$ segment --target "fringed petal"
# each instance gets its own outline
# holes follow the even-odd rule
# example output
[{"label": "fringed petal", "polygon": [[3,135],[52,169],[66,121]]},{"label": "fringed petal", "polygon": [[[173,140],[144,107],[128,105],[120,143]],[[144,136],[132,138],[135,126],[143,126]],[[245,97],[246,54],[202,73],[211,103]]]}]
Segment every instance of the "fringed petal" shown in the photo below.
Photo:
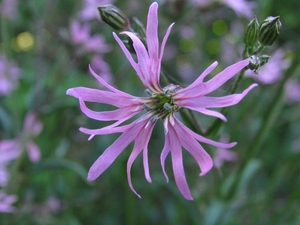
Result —
[{"label": "fringed petal", "polygon": [[188,200],[193,200],[190,190],[187,183],[183,165],[183,160],[182,153],[181,144],[177,135],[175,132],[174,128],[170,125],[168,134],[171,141],[170,140],[171,155],[172,163],[172,167],[176,184],[178,188],[184,197]]}]

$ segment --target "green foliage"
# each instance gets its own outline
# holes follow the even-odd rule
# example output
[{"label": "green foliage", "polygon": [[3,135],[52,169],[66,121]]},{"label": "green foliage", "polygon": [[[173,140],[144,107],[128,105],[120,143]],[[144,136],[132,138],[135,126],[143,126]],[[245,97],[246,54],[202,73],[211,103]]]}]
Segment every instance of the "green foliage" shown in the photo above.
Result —
[{"label": "green foliage", "polygon": [[[132,148],[131,144],[104,174],[95,181],[89,183],[86,179],[88,168],[119,135],[98,136],[89,141],[87,136],[79,131],[78,127],[101,128],[104,123],[89,119],[81,112],[77,100],[65,94],[67,89],[80,86],[102,89],[88,71],[88,65],[93,57],[93,52],[82,53],[78,51],[82,46],[72,43],[69,33],[70,22],[78,17],[78,12],[83,8],[83,2],[70,0],[48,1],[27,0],[19,2],[16,16],[11,20],[2,17],[1,29],[0,50],[8,59],[16,62],[23,72],[18,87],[6,96],[0,96],[0,140],[17,138],[22,135],[24,117],[29,112],[36,112],[43,125],[43,130],[34,140],[41,150],[41,160],[35,163],[31,162],[26,154],[7,165],[11,175],[12,190],[7,190],[19,198],[13,206],[18,210],[15,214],[0,213],[0,225],[37,225],[156,224],[170,224],[174,225],[189,224],[213,225],[264,224],[278,225],[283,224],[292,225],[300,223],[300,185],[299,172],[300,148],[299,135],[300,131],[299,102],[288,100],[285,94],[288,81],[299,82],[299,46],[300,25],[297,0],[256,1],[254,12],[260,21],[270,15],[279,15],[283,25],[282,32],[268,52],[271,57],[276,48],[285,48],[291,63],[289,69],[282,69],[280,79],[272,84],[261,84],[238,105],[227,109],[228,122],[219,126],[221,130],[208,137],[218,141],[224,133],[239,144],[231,150],[238,154],[238,160],[225,163],[220,169],[214,168],[205,177],[200,177],[197,165],[190,155],[184,153],[185,171],[195,201],[186,201],[179,192],[173,178],[170,158],[168,158],[166,168],[171,182],[167,183],[162,173],[159,159],[164,140],[163,130],[160,121],[153,132],[149,146],[149,161],[152,184],[145,181],[141,156],[132,167],[132,183],[143,198],[139,199],[129,190],[126,174],[126,163]],[[226,6],[217,4],[201,9],[184,1],[159,1],[159,30],[162,35],[170,23],[176,21],[167,44],[163,60],[163,72],[175,84],[185,86],[195,80],[203,70],[215,60],[219,61],[218,71],[243,58],[243,34],[248,20],[239,17]],[[111,72],[110,83],[122,90],[134,95],[145,96],[143,87],[112,36],[112,28],[95,19],[88,21],[93,35],[100,34],[111,47],[110,51],[101,55],[108,64]],[[139,23],[145,23],[147,10],[151,1],[119,0],[114,3],[130,18],[137,17]],[[206,116],[194,114],[201,127],[190,127],[205,134],[215,120]],[[23,49],[17,39],[22,32],[28,32],[34,39],[33,45]],[[253,82],[252,78],[244,77],[237,88],[238,92]],[[91,104],[92,109],[107,110],[107,106]],[[216,155],[216,149],[204,146],[211,156]],[[232,82],[218,92],[229,93]],[[248,30],[252,44],[257,34]]]}]

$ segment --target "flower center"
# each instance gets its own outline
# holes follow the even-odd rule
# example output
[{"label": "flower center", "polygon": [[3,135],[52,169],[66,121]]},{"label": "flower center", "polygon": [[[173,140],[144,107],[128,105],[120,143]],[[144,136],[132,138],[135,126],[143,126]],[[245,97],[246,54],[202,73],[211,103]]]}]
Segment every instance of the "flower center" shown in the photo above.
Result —
[{"label": "flower center", "polygon": [[148,89],[147,88],[145,92],[150,95],[150,96],[145,102],[143,106],[152,116],[150,119],[151,122],[153,122],[159,118],[163,120],[170,114],[174,112],[180,111],[180,107],[179,107],[175,105],[173,97],[177,91],[181,89],[182,88],[178,85],[170,84],[169,85],[163,88],[163,92],[159,92],[155,93]]}]

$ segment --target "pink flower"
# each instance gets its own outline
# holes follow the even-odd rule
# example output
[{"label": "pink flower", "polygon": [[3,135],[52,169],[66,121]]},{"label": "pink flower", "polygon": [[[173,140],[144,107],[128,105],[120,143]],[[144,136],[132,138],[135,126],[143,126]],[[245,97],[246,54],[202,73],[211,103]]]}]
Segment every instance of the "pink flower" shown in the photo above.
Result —
[{"label": "pink flower", "polygon": [[3,0],[0,4],[0,11],[3,17],[10,19],[16,18],[18,14],[17,10],[17,6],[18,2],[17,0]]},{"label": "pink flower", "polygon": [[85,23],[81,23],[77,21],[72,21],[70,30],[71,34],[72,42],[77,45],[81,45],[78,52],[79,54],[83,54],[88,52],[99,53],[104,53],[110,51],[110,46],[106,43],[104,38],[100,35],[91,35],[90,28],[89,24]]},{"label": "pink flower", "polygon": [[7,166],[10,162],[11,161],[19,157],[20,152],[19,151],[19,144],[17,141],[13,140],[2,140],[4,141],[0,141],[0,186],[4,186],[6,185],[9,178],[9,173],[7,169]]},{"label": "pink flower", "polygon": [[33,140],[33,138],[37,136],[41,133],[43,126],[41,122],[37,119],[37,115],[31,112],[26,115],[23,130],[23,139],[25,140],[23,144],[25,145],[28,152],[29,157],[32,162],[36,162],[39,161],[40,157],[40,152],[39,148]]},{"label": "pink flower", "polygon": [[80,18],[83,20],[89,20],[97,18],[100,18],[99,15],[97,7],[102,6],[100,5],[111,4],[115,1],[113,0],[85,0],[84,3],[83,9],[80,12]]},{"label": "pink flower", "polygon": [[0,55],[0,96],[5,95],[9,95],[18,85],[18,81],[21,75],[21,70],[16,66],[14,62],[9,61],[5,56]]},{"label": "pink flower", "polygon": [[[225,115],[207,108],[218,108],[230,106],[238,103],[256,84],[250,86],[240,94],[236,94],[220,97],[205,96],[218,88],[238,72],[248,65],[249,60],[247,59],[230,66],[208,81],[204,82],[204,78],[217,66],[217,62],[214,63],[202,73],[196,81],[186,88],[171,84],[163,88],[159,84],[161,62],[165,45],[173,24],[169,27],[159,48],[158,31],[158,5],[155,1],[149,8],[146,30],[148,49],[144,46],[140,39],[132,32],[121,32],[131,38],[137,57],[137,62],[132,56],[118,36],[113,34],[118,43],[144,85],[150,97],[137,97],[121,91],[111,86],[100,77],[90,68],[91,73],[107,90],[99,90],[83,87],[72,88],[67,91],[68,95],[78,98],[82,112],[90,118],[102,121],[116,121],[112,124],[99,129],[79,128],[82,132],[90,135],[90,139],[96,135],[100,135],[116,133],[121,133],[120,137],[104,151],[91,167],[88,174],[88,180],[93,181],[102,174],[114,161],[118,156],[130,143],[134,141],[134,146],[127,163],[128,182],[132,191],[139,197],[132,184],[130,171],[133,163],[137,156],[142,152],[145,177],[151,183],[148,161],[148,143],[154,126],[159,119],[163,120],[166,140],[161,155],[161,163],[164,174],[168,182],[164,166],[167,155],[171,154],[173,170],[176,184],[185,198],[191,200],[192,198],[186,179],[183,166],[182,147],[186,149],[196,160],[201,170],[200,176],[206,174],[212,167],[213,163],[211,158],[197,141],[223,148],[232,148],[237,143],[221,143],[210,140],[197,134],[185,126],[174,115],[182,108],[186,108],[226,120]],[[85,102],[92,102],[108,104],[115,106],[117,110],[98,112],[87,108]],[[125,121],[143,111],[147,111],[140,118],[127,125],[120,125]]]},{"label": "pink flower", "polygon": [[300,102],[300,80],[294,79],[289,79],[285,85],[285,93],[286,101],[290,104],[298,102]]},{"label": "pink flower", "polygon": [[[238,157],[237,153],[227,149],[222,148],[218,148],[213,158],[215,168],[221,168],[224,163],[224,162],[229,161],[236,161]],[[229,137],[225,135],[220,139],[223,141],[228,140],[229,138]]]},{"label": "pink flower", "polygon": [[73,42],[73,43],[77,44],[81,44],[84,43],[89,40],[90,36],[90,28],[89,24],[85,23],[86,24],[80,24],[80,22],[76,21],[72,21],[71,24],[70,29]]},{"label": "pink flower", "polygon": [[242,0],[222,0],[223,3],[234,10],[237,15],[247,17],[245,18],[249,18],[253,17],[253,9],[255,5],[255,3],[250,1]]},{"label": "pink flower", "polygon": [[207,0],[191,0],[192,2],[202,8],[210,5],[215,2],[220,2],[220,3],[225,5],[232,9],[237,15],[242,16],[249,18],[253,17],[253,9],[255,5],[255,3],[250,1],[242,0],[217,0],[213,1]]},{"label": "pink flower", "polygon": [[27,150],[29,158],[32,162],[36,162],[39,161],[40,157],[40,152],[39,148],[33,140],[33,138],[37,136],[41,133],[42,129],[42,123],[38,120],[36,115],[35,114],[30,112],[26,115],[24,123],[23,130],[19,137],[11,140],[4,140],[0,141],[0,151],[3,152],[9,152],[13,155],[17,154],[19,155],[23,149],[24,148]]},{"label": "pink flower", "polygon": [[94,55],[91,61],[91,67],[95,69],[93,70],[107,82],[110,83],[114,82],[113,81],[113,76],[112,78],[110,67],[108,63],[104,61],[103,56],[99,54],[95,54],[97,55]]},{"label": "pink flower", "polygon": [[14,207],[10,205],[17,201],[17,197],[13,195],[8,195],[1,191],[0,192],[0,212],[8,213],[12,213],[16,211]]}]

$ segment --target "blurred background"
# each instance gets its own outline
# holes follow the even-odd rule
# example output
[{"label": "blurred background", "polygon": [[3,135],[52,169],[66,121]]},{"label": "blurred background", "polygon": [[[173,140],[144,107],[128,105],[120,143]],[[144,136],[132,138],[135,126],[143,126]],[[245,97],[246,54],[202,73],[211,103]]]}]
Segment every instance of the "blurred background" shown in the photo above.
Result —
[{"label": "blurred background", "polygon": [[[250,92],[238,105],[228,108],[227,113],[228,122],[223,124],[219,132],[211,132],[208,138],[225,142],[238,141],[237,145],[230,150],[218,149],[204,145],[204,149],[214,158],[215,166],[206,176],[198,177],[199,170],[193,158],[184,152],[185,173],[195,201],[187,201],[179,192],[174,181],[170,157],[165,161],[170,180],[167,184],[161,169],[159,158],[164,142],[163,123],[158,123],[153,132],[149,146],[149,161],[152,184],[148,183],[144,177],[141,156],[136,160],[132,168],[133,184],[142,199],[133,194],[128,186],[126,174],[126,163],[132,148],[132,143],[95,182],[88,182],[86,178],[89,167],[119,135],[97,136],[88,142],[88,136],[78,131],[79,127],[98,128],[103,127],[105,123],[89,119],[80,110],[78,100],[65,94],[67,89],[80,86],[103,89],[87,71],[90,63],[95,71],[109,83],[121,90],[137,96],[146,96],[143,86],[118,45],[112,36],[113,28],[101,21],[97,7],[104,4],[114,4],[130,18],[136,17],[145,25],[148,8],[153,1],[125,0],[2,0],[0,4],[1,21],[0,50],[0,224],[44,225],[119,224],[174,224],[229,225],[248,224],[300,224],[300,136],[300,84],[299,49],[300,28],[298,0],[268,0],[264,1],[228,0],[159,0],[159,36],[161,41],[168,26],[175,22],[166,46],[162,65],[164,70],[174,81],[186,86],[196,79],[211,63],[218,60],[219,64],[211,76],[243,58],[243,37],[246,26],[255,15],[260,23],[268,16],[280,16],[282,27],[280,35],[271,47],[264,49],[263,53],[271,56],[270,61],[259,69],[258,74],[248,70],[236,92],[240,92],[256,81],[260,85]],[[216,120],[207,116],[195,114],[204,131],[209,129]],[[234,78],[214,93],[219,96],[226,94]],[[94,104],[92,109],[107,110],[107,106]]]}]

